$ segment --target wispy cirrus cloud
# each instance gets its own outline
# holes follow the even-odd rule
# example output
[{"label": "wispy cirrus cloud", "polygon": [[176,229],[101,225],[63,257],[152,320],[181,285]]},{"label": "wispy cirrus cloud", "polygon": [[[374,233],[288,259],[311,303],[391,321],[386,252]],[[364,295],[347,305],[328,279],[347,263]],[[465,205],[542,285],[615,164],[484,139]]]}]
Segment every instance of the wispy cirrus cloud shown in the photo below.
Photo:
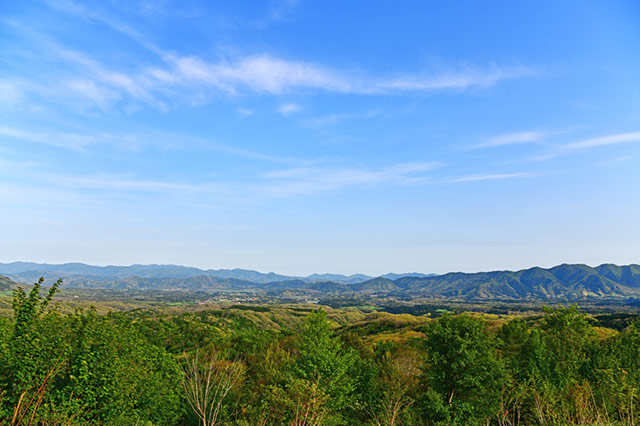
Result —
[{"label": "wispy cirrus cloud", "polygon": [[640,132],[629,132],[625,133],[621,133],[608,135],[595,138],[587,139],[570,143],[563,146],[563,149],[568,150],[573,150],[584,149],[617,144],[628,143],[636,143],[640,142]]},{"label": "wispy cirrus cloud", "polygon": [[544,143],[553,137],[556,136],[570,133],[574,128],[568,128],[544,130],[531,130],[519,132],[507,133],[494,136],[485,140],[485,141],[470,147],[470,149],[475,149],[499,147],[505,146],[540,143]]},{"label": "wispy cirrus cloud", "polygon": [[[34,93],[51,100],[68,102],[71,95],[92,103],[96,108],[106,109],[123,102],[145,104],[164,112],[177,103],[200,104],[209,102],[217,93],[229,96],[252,94],[278,95],[317,92],[370,96],[427,93],[438,91],[462,91],[490,87],[502,81],[536,75],[537,69],[524,66],[472,66],[452,67],[443,71],[417,70],[413,73],[355,71],[336,68],[330,65],[279,57],[267,53],[246,55],[238,55],[212,60],[195,55],[183,55],[163,49],[145,40],[143,36],[125,25],[111,23],[111,27],[139,43],[153,54],[149,57],[130,56],[124,61],[112,62],[108,65],[90,54],[61,44],[24,26],[16,25],[12,27],[27,43],[20,52],[22,63],[30,63],[33,74],[27,81],[16,79],[2,90],[16,98],[16,94]],[[37,74],[39,69],[47,70],[46,80],[53,83],[45,87],[37,83],[42,79]]]},{"label": "wispy cirrus cloud", "polygon": [[81,95],[86,95],[90,98],[96,98],[103,103],[123,97],[127,97],[133,100],[148,104],[161,110],[167,110],[166,104],[156,91],[160,88],[155,80],[143,72],[133,73],[115,70],[102,64],[98,61],[83,53],[56,45],[51,42],[52,49],[56,55],[67,63],[71,63],[76,65],[73,72],[67,72],[66,85]]},{"label": "wispy cirrus cloud", "polygon": [[18,104],[23,100],[24,96],[23,92],[17,85],[7,81],[0,80],[0,103],[11,106]]},{"label": "wispy cirrus cloud", "polygon": [[254,114],[255,111],[253,109],[245,108],[237,108],[236,112],[237,111],[242,117],[248,117]]},{"label": "wispy cirrus cloud", "polygon": [[391,185],[398,186],[430,183],[432,178],[426,173],[443,165],[438,162],[411,162],[394,164],[389,166],[378,168],[346,167],[315,168],[301,167],[270,172],[262,175],[266,182],[255,187],[258,197],[279,198],[300,195],[304,195],[347,188],[368,188]]},{"label": "wispy cirrus cloud", "polygon": [[463,90],[473,88],[489,87],[501,81],[517,78],[531,76],[538,72],[533,68],[522,66],[494,66],[483,68],[465,66],[461,69],[432,74],[428,73],[409,74],[383,79],[374,84],[369,93],[418,92],[423,92],[439,90]]},{"label": "wispy cirrus cloud", "polygon": [[88,21],[94,21],[103,24],[135,41],[142,46],[157,54],[161,55],[166,53],[132,26],[128,25],[105,11],[101,6],[103,6],[102,2],[95,4],[84,3],[67,0],[45,0],[45,4],[54,9]]},{"label": "wispy cirrus cloud", "polygon": [[[393,73],[383,76],[351,72],[316,63],[281,58],[266,54],[250,55],[222,61],[212,62],[197,56],[183,56],[161,48],[131,26],[102,11],[98,11],[71,0],[46,0],[51,7],[82,18],[100,22],[125,35],[157,55],[164,62],[163,66],[149,68],[146,73],[166,84],[203,84],[232,93],[244,90],[275,94],[280,94],[287,91],[312,89],[338,93],[373,95],[424,92],[443,90],[462,90],[492,86],[502,81],[535,75],[540,71],[530,66],[518,65],[491,65],[486,67],[465,65],[441,71],[430,71],[420,70],[413,73]],[[298,0],[283,0],[272,4],[269,10],[270,19],[281,19],[297,6]]]},{"label": "wispy cirrus cloud", "polygon": [[194,195],[203,194],[219,194],[228,193],[230,189],[219,183],[209,182],[199,184],[179,182],[142,179],[132,175],[95,174],[93,175],[61,175],[49,174],[46,179],[58,186],[78,189],[105,190],[109,190],[127,192],[146,192],[180,194],[190,194]]},{"label": "wispy cirrus cloud", "polygon": [[302,108],[301,106],[295,103],[288,103],[282,105],[277,108],[277,111],[285,117],[297,112],[299,112]]},{"label": "wispy cirrus cloud", "polygon": [[354,117],[354,114],[333,114],[325,116],[307,120],[306,119],[305,124],[314,127],[321,127],[334,125],[339,123],[347,119]]},{"label": "wispy cirrus cloud", "polygon": [[526,132],[519,132],[499,135],[491,138],[482,143],[473,146],[472,148],[475,149],[495,147],[518,144],[537,142],[543,139],[549,135],[549,132],[533,131],[528,131]]},{"label": "wispy cirrus cloud", "polygon": [[618,133],[592,138],[584,139],[560,145],[552,151],[534,158],[535,161],[546,161],[557,157],[591,149],[594,148],[610,146],[614,145],[634,143],[640,143],[640,132],[626,132],[624,133]]},{"label": "wispy cirrus cloud", "polygon": [[99,191],[107,191],[111,193],[146,193],[186,199],[190,197],[207,197],[208,201],[216,200],[221,203],[249,203],[331,192],[353,190],[364,190],[376,188],[447,183],[459,183],[498,180],[533,178],[541,174],[536,172],[525,172],[464,175],[452,178],[443,179],[432,176],[430,172],[443,166],[437,162],[413,162],[393,164],[379,168],[359,167],[301,167],[278,170],[255,176],[246,183],[217,181],[194,182],[169,180],[150,180],[131,174],[113,174],[99,173],[88,175],[69,175],[53,173],[34,173],[32,177],[56,188],[64,188],[69,191],[93,191],[93,196],[99,197]]},{"label": "wispy cirrus cloud", "polygon": [[26,130],[16,127],[0,126],[0,136],[7,140],[16,140],[48,145],[55,147],[81,152],[88,151],[92,146],[101,145],[109,145],[123,150],[138,151],[151,146],[162,149],[183,149],[189,147],[220,152],[241,157],[283,164],[296,164],[307,163],[308,161],[291,157],[282,157],[263,153],[215,141],[181,134],[158,132],[130,133],[84,132],[63,132],[55,131],[41,132]]},{"label": "wispy cirrus cloud", "polygon": [[[53,131],[39,131],[27,130],[18,127],[0,126],[0,136],[6,141],[14,140],[46,145],[58,148],[81,152],[88,151],[92,147],[100,145],[106,145],[128,151],[138,151],[152,145],[166,149],[171,147],[175,148],[179,146],[179,136],[159,133],[112,133],[101,131],[83,132]],[[230,147],[220,146],[221,149],[233,149]]]},{"label": "wispy cirrus cloud", "polygon": [[4,171],[10,170],[9,171],[38,167],[40,164],[33,161],[11,160],[7,158],[0,157],[0,168]]},{"label": "wispy cirrus cloud", "polygon": [[507,173],[485,174],[479,174],[465,175],[449,179],[448,182],[454,183],[471,182],[492,180],[496,180],[528,178],[539,176],[539,173],[531,172],[518,172],[516,173]]},{"label": "wispy cirrus cloud", "polygon": [[149,70],[151,74],[166,82],[187,84],[200,83],[233,93],[244,90],[273,94],[281,94],[297,90],[317,90],[337,93],[367,95],[400,94],[414,92],[427,92],[439,90],[463,90],[473,88],[488,87],[504,80],[530,76],[537,72],[532,68],[520,66],[510,67],[501,67],[493,66],[488,68],[472,67],[438,73],[421,72],[383,77],[338,70],[328,66],[301,61],[283,59],[266,54],[243,57],[234,61],[211,63],[197,57],[176,57],[169,55],[166,59],[171,68]]},{"label": "wispy cirrus cloud", "polygon": [[61,132],[49,133],[28,131],[23,129],[5,126],[0,126],[0,135],[5,138],[18,140],[49,145],[55,147],[81,151],[100,140],[113,140],[112,135],[84,134]]},{"label": "wispy cirrus cloud", "polygon": [[[448,183],[457,183],[496,180],[530,178],[540,175],[534,172],[496,173],[463,175],[444,179],[432,176],[430,172],[443,166],[442,162],[432,162],[418,162],[398,163],[376,168],[368,167],[297,167],[272,171],[251,177],[244,183],[237,182],[211,181],[197,182],[166,180],[149,180],[131,173],[123,174],[98,173],[89,175],[79,174],[66,174],[35,172],[30,174],[31,178],[46,184],[69,190],[83,190],[165,194],[183,197],[196,196],[214,197],[221,202],[241,202],[288,198],[297,196],[344,190],[359,190],[386,187]],[[35,167],[35,163],[20,164],[25,167]]]},{"label": "wispy cirrus cloud", "polygon": [[[395,163],[379,167],[353,166],[305,166],[281,169],[245,177],[244,181],[211,180],[209,176],[201,180],[172,178],[163,180],[151,179],[135,173],[104,173],[100,172],[89,174],[79,173],[75,174],[41,171],[35,163],[19,164],[20,168],[32,168],[26,175],[26,183],[19,186],[23,192],[33,188],[49,188],[58,192],[63,191],[67,197],[80,197],[88,193],[92,199],[106,202],[113,197],[145,196],[175,199],[177,203],[209,203],[214,202],[218,205],[229,205],[262,202],[326,193],[400,187],[513,179],[533,178],[540,175],[534,172],[471,174],[450,178],[444,178],[433,175],[433,171],[444,166],[441,162],[418,162]],[[14,186],[4,186],[4,191],[10,191]]]}]

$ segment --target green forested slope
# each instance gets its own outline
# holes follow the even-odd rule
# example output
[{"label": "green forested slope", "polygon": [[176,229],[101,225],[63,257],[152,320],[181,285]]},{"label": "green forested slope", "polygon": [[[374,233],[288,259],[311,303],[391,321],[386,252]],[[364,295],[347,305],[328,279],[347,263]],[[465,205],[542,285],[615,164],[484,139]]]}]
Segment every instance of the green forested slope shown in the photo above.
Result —
[{"label": "green forested slope", "polygon": [[[229,308],[170,314],[149,310],[99,316],[92,310],[62,316],[51,301],[56,289],[43,296],[38,282],[27,294],[18,290],[13,297],[13,317],[0,319],[0,425],[130,426],[293,425],[369,426],[392,425],[478,426],[483,425],[612,426],[633,425],[640,408],[640,322],[609,329],[574,307],[547,309],[541,316],[517,318],[475,314],[443,315],[439,318],[381,313],[364,314],[355,310],[314,310],[309,306],[233,306]],[[198,419],[199,411],[210,409],[207,423]]]},{"label": "green forested slope", "polygon": [[0,275],[0,291],[6,291],[10,289],[13,285],[17,284],[16,282],[12,280],[7,277]]}]

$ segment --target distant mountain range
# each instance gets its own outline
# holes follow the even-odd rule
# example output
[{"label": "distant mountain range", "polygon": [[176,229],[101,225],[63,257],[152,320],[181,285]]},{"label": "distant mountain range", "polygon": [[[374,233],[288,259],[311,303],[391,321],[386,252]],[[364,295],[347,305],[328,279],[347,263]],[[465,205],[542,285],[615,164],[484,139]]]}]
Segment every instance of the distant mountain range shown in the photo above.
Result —
[{"label": "distant mountain range", "polygon": [[[83,278],[95,281],[111,281],[129,277],[150,278],[188,278],[203,276],[244,281],[254,283],[269,283],[283,281],[300,280],[308,282],[329,281],[348,284],[361,282],[375,278],[361,274],[347,276],[338,274],[315,274],[304,277],[280,275],[272,272],[264,273],[252,270],[240,269],[234,269],[204,270],[196,268],[177,265],[142,265],[120,266],[96,266],[79,263],[51,264],[44,264],[28,262],[14,262],[12,263],[0,263],[0,273],[18,280],[24,280],[31,281],[42,276],[46,278],[60,277],[67,278]],[[408,276],[425,277],[435,275],[431,274],[414,273],[396,274],[385,274],[385,278],[395,279]]]},{"label": "distant mountain range", "polygon": [[77,263],[57,265],[17,262],[5,264],[0,263],[0,273],[14,280],[29,283],[43,276],[48,279],[63,278],[66,286],[88,288],[181,290],[200,291],[249,291],[272,296],[293,295],[307,295],[316,297],[361,295],[404,298],[454,298],[468,300],[573,299],[598,298],[619,298],[640,297],[640,265],[619,266],[612,264],[605,264],[595,267],[577,264],[565,264],[546,269],[537,267],[518,271],[501,271],[470,273],[449,273],[442,275],[413,273],[401,274],[388,274],[376,278],[360,274],[347,276],[336,274],[316,274],[305,277],[288,276],[240,269],[226,270],[209,270],[171,265],[94,266]]}]

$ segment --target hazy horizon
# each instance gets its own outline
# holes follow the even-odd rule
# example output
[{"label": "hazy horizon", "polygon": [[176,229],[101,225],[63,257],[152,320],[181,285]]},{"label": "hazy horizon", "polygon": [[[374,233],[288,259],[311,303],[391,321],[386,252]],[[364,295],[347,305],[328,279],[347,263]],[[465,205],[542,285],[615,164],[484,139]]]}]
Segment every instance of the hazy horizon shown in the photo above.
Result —
[{"label": "hazy horizon", "polygon": [[466,2],[453,4],[319,3],[293,0],[215,4],[198,0],[179,2],[79,2],[71,0],[2,3],[0,38],[0,261],[79,262],[90,264],[182,264],[206,269],[239,268],[293,275],[327,273],[380,275],[385,273],[514,270],[565,263],[628,264],[640,262],[639,189],[640,127],[640,4],[636,2]]}]

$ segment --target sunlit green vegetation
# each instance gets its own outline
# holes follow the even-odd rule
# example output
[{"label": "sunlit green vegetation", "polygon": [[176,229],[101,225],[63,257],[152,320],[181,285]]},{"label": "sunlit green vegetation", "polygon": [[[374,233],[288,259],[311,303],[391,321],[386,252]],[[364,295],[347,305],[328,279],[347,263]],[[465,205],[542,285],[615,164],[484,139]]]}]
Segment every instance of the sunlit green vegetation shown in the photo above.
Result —
[{"label": "sunlit green vegetation", "polygon": [[[477,313],[437,307],[428,315],[396,314],[353,308],[335,308],[296,304],[225,305],[167,302],[100,301],[95,309],[85,301],[67,297],[59,306],[58,283],[46,289],[39,283],[24,290],[16,289],[9,300],[1,299],[8,314],[0,317],[0,425],[168,425],[287,425],[636,425],[640,399],[640,321],[632,315],[619,313],[596,316],[585,313],[575,306],[548,308],[536,314],[512,315]],[[122,309],[104,312],[116,303],[126,304]]]}]

